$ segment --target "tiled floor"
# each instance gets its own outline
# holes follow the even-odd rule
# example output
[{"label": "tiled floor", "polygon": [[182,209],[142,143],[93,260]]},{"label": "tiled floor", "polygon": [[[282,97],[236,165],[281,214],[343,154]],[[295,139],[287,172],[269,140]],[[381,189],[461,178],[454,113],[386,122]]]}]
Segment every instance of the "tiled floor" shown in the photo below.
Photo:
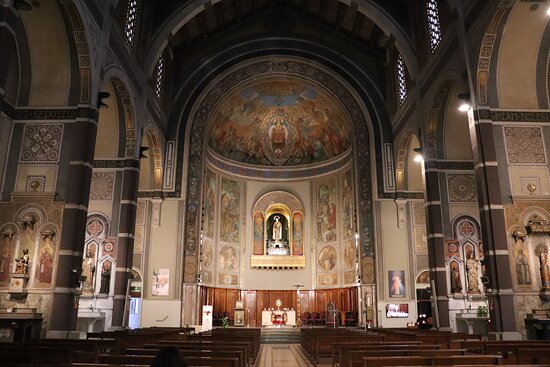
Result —
[{"label": "tiled floor", "polygon": [[312,363],[303,352],[299,344],[262,344],[260,350],[260,354],[258,358],[258,361],[255,367],[315,367],[313,366],[322,367],[330,366],[330,364],[312,364]]}]

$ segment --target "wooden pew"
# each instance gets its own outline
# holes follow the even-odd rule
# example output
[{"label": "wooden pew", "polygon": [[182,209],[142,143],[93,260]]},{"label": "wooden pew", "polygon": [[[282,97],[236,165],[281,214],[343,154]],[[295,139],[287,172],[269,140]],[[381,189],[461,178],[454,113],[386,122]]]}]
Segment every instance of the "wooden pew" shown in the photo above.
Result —
[{"label": "wooden pew", "polygon": [[374,367],[397,366],[408,366],[441,365],[475,365],[479,364],[490,365],[497,365],[502,358],[503,357],[494,355],[454,355],[449,356],[408,356],[386,357],[363,357],[363,367]]},{"label": "wooden pew", "polygon": [[455,356],[465,355],[466,350],[462,349],[432,349],[418,348],[416,349],[386,349],[382,350],[378,349],[349,351],[347,361],[344,357],[344,364],[340,367],[359,367],[363,366],[363,359],[366,357],[404,357],[408,356],[429,357],[427,358],[436,357]]},{"label": "wooden pew", "polygon": [[416,347],[418,347],[434,349],[434,346],[422,346],[421,342],[417,341],[407,342],[409,343],[385,342],[362,343],[360,342],[352,341],[350,342],[338,342],[332,343],[331,347],[332,353],[331,352],[332,362],[333,366],[339,365],[340,366],[345,366],[348,362],[344,363],[343,359],[345,358],[347,362],[347,356],[348,352],[352,350],[375,349],[391,348],[392,349],[406,349]]},{"label": "wooden pew", "polygon": [[[234,357],[239,359],[239,367],[248,367],[248,357],[245,350],[241,348],[240,349],[232,348],[224,348],[223,344],[218,346],[209,348],[186,347],[178,347],[178,349],[184,357]],[[158,353],[159,349],[147,348],[127,348],[125,352],[126,355],[133,355],[137,356],[139,355],[154,356]]]}]

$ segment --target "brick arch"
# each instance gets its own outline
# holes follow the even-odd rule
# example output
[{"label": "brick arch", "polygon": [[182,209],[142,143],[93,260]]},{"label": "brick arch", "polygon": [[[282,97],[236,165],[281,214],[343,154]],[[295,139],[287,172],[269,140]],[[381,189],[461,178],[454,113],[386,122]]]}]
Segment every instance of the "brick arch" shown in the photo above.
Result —
[{"label": "brick arch", "polygon": [[301,201],[294,195],[284,191],[272,191],[261,196],[256,202],[252,210],[251,216],[253,217],[256,212],[266,213],[269,208],[275,203],[282,204],[286,205],[289,209],[291,214],[297,212],[304,213],[304,207]]},{"label": "brick arch", "polygon": [[124,120],[125,132],[125,149],[124,149],[126,157],[130,158],[136,156],[136,127],[135,118],[131,95],[125,83],[120,79],[114,76],[111,80],[115,89],[117,96],[118,102],[121,108],[122,116],[120,117]]},{"label": "brick arch", "polygon": [[429,159],[441,158],[444,153],[443,150],[438,150],[438,143],[441,143],[442,136],[441,136],[440,132],[443,126],[443,122],[446,113],[448,101],[455,82],[452,80],[448,80],[443,83],[434,97],[432,105],[429,111],[427,124],[425,134],[423,150],[424,158]]}]

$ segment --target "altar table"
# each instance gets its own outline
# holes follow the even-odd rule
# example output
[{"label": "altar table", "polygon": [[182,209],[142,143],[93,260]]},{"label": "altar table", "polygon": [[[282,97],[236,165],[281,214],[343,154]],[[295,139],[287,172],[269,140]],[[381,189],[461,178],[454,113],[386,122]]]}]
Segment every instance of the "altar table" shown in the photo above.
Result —
[{"label": "altar table", "polygon": [[263,310],[262,313],[262,326],[273,326],[272,319],[272,312],[276,315],[280,316],[281,319],[284,319],[284,314],[286,314],[286,323],[283,325],[292,326],[296,326],[296,314],[294,310],[272,310],[274,311],[268,310]]}]

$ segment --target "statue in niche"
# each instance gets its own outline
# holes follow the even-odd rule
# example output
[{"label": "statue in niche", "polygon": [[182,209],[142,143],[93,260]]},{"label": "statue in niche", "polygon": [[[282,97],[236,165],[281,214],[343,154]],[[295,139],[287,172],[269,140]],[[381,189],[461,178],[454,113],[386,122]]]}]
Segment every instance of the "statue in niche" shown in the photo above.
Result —
[{"label": "statue in niche", "polygon": [[451,292],[454,293],[461,293],[462,291],[462,284],[460,275],[460,271],[457,264],[453,262],[451,269]]},{"label": "statue in niche", "polygon": [[280,218],[279,216],[275,216],[274,219],[275,220],[273,224],[273,240],[276,241],[281,241],[282,239],[282,223],[280,222]]},{"label": "statue in niche", "polygon": [[480,293],[478,277],[479,267],[479,263],[474,257],[473,252],[470,252],[468,259],[466,262],[466,266],[468,277],[468,293]]},{"label": "statue in niche", "polygon": [[275,213],[269,217],[268,222],[268,234],[267,255],[290,255],[290,248],[288,240],[288,222],[285,216],[279,213]]},{"label": "statue in niche", "polygon": [[28,274],[29,257],[28,252],[29,254],[29,250],[26,248],[24,249],[23,250],[23,254],[20,258],[15,260],[17,264],[16,263],[16,268],[15,273],[24,274]]},{"label": "statue in niche", "polygon": [[111,268],[111,264],[107,261],[103,263],[103,264],[101,272],[101,282],[100,289],[99,293],[104,294],[108,294],[110,290]]},{"label": "statue in niche", "polygon": [[82,265],[82,271],[81,276],[83,280],[83,284],[82,289],[83,293],[88,293],[88,294],[92,293],[94,288],[93,279],[95,272],[95,259],[93,255],[92,251],[88,250],[87,255],[83,260]]},{"label": "statue in niche", "polygon": [[10,271],[10,265],[11,255],[8,246],[4,247],[1,254],[0,255],[0,282],[4,282],[8,281],[8,275]]},{"label": "statue in niche", "polygon": [[520,249],[516,258],[516,269],[517,281],[519,285],[527,285],[531,284],[530,270],[528,260],[522,249]]}]

